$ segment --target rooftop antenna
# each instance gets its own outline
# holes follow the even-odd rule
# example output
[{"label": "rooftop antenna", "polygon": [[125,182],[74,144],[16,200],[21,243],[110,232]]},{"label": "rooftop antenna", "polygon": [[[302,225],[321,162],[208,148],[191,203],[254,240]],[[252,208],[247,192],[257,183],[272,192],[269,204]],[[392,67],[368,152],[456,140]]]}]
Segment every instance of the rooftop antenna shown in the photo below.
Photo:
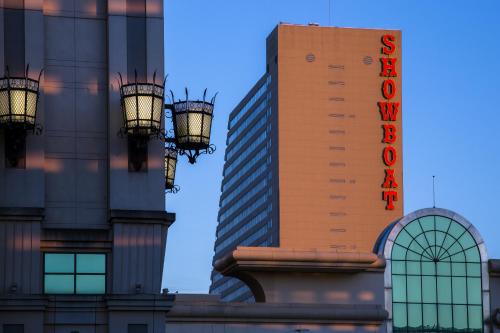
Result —
[{"label": "rooftop antenna", "polygon": [[435,177],[433,174],[432,178],[432,182],[433,188],[432,186],[433,192],[433,208],[436,208],[435,195]]}]

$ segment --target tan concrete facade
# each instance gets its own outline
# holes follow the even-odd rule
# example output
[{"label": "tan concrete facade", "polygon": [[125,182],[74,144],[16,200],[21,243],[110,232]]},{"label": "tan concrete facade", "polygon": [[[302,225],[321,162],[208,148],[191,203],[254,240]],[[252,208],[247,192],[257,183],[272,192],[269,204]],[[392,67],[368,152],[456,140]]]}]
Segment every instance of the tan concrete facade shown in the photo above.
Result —
[{"label": "tan concrete facade", "polygon": [[[389,56],[397,59],[396,64],[397,77],[389,77],[395,82],[396,93],[391,102],[401,102],[401,31],[357,29],[280,24],[268,39],[268,59],[272,57],[272,50],[276,50],[277,62],[279,203],[279,226],[280,248],[314,248],[353,252],[371,251],[378,236],[387,224],[403,215],[402,142],[402,108],[400,104],[397,120],[392,122],[396,130],[396,141],[391,144],[399,154],[396,163],[390,168],[385,165],[382,157],[384,148],[389,145],[384,142],[384,123],[377,102],[386,101],[382,93],[382,85],[386,77],[381,76],[382,63],[380,59],[388,56],[382,53],[383,44],[382,37],[387,34],[394,36],[395,51]],[[398,196],[392,211],[387,209],[387,203],[382,197],[385,169],[394,169]],[[269,39],[278,46],[269,47]]]}]

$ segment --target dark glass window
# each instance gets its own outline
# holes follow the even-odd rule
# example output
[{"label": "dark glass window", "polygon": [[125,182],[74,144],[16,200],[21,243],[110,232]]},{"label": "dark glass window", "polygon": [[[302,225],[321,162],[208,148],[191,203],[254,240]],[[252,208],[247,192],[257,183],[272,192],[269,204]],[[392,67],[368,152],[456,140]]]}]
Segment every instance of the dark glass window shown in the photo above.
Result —
[{"label": "dark glass window", "polygon": [[47,294],[105,294],[106,262],[106,255],[93,253],[44,253],[44,292]]},{"label": "dark glass window", "polygon": [[147,333],[148,331],[148,325],[146,324],[129,324],[128,327],[128,333]]},{"label": "dark glass window", "polygon": [[456,221],[440,216],[426,216],[408,223],[399,233],[394,242],[391,257],[392,279],[393,317],[394,332],[456,332],[477,333],[483,331],[481,271],[481,260],[478,246],[469,231]]},{"label": "dark glass window", "polygon": [[3,327],[3,332],[6,333],[24,333],[24,325],[22,324],[4,324]]}]

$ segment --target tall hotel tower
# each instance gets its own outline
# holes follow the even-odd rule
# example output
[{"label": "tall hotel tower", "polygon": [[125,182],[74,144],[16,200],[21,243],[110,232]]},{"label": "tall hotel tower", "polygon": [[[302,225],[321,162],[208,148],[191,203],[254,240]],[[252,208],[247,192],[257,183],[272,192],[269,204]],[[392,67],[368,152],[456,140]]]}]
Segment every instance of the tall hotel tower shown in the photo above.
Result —
[{"label": "tall hotel tower", "polygon": [[[401,31],[342,28],[280,24],[267,38],[266,72],[230,114],[215,249],[214,262],[235,249],[237,245],[306,249],[317,249],[342,252],[371,252],[377,237],[389,222],[403,215],[402,143],[401,136]],[[238,280],[213,271],[210,293],[219,294],[227,301],[249,301],[253,298],[248,288]]]}]

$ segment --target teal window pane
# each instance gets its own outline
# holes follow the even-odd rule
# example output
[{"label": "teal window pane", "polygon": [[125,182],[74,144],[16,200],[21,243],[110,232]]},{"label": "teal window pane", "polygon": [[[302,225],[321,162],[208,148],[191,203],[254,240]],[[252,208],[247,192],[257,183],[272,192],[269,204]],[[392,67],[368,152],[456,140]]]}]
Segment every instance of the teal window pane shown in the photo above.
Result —
[{"label": "teal window pane", "polygon": [[422,279],[422,284],[423,302],[428,303],[435,303],[437,302],[436,281],[436,277],[427,276],[423,276]]},{"label": "teal window pane", "polygon": [[77,262],[76,271],[78,273],[105,273],[105,254],[77,254],[77,259],[76,257]]},{"label": "teal window pane", "polygon": [[451,236],[452,235],[447,234],[444,241],[441,246],[445,249],[449,249],[450,246],[456,242],[456,239]]},{"label": "teal window pane", "polygon": [[447,249],[451,256],[451,260],[454,261],[465,261],[465,256],[463,253],[463,249],[458,241],[453,244]]},{"label": "teal window pane", "polygon": [[464,263],[458,263],[452,262],[452,271],[454,276],[465,276],[466,274],[466,264]]},{"label": "teal window pane", "polygon": [[472,247],[474,248],[467,249],[465,252],[466,257],[468,262],[477,262],[477,263],[481,262],[480,257],[479,251],[477,247]]},{"label": "teal window pane", "polygon": [[434,230],[434,216],[426,216],[419,219],[419,221],[421,226],[424,231]]},{"label": "teal window pane", "polygon": [[467,297],[466,278],[464,277],[452,277],[452,291],[453,303],[465,304],[467,301]]},{"label": "teal window pane", "polygon": [[[415,237],[422,233],[422,228],[421,230],[419,223],[418,225],[418,221],[412,221],[414,222],[410,222],[407,226],[405,226],[404,230],[409,233],[412,237]],[[399,235],[398,236],[399,238]]]},{"label": "teal window pane", "polygon": [[404,247],[408,247],[412,240],[412,239],[408,233],[403,229],[398,235],[397,239],[397,243],[402,246]]},{"label": "teal window pane", "polygon": [[393,322],[395,327],[398,328],[406,328],[407,324],[407,312],[406,305],[404,302],[403,304],[399,303],[394,303],[393,306]]},{"label": "teal window pane", "polygon": [[393,275],[392,277],[393,287],[393,301],[396,302],[406,302],[406,277],[404,276]]},{"label": "teal window pane", "polygon": [[422,325],[422,306],[419,304],[409,304],[408,307],[408,326],[411,328],[420,330]]},{"label": "teal window pane", "polygon": [[105,275],[76,275],[76,293],[81,294],[105,294]]},{"label": "teal window pane", "polygon": [[394,260],[405,260],[406,256],[406,249],[402,247],[397,244],[394,244],[393,247],[391,255],[391,258]]},{"label": "teal window pane", "polygon": [[468,308],[469,328],[472,329],[477,330],[481,330],[483,327],[483,315],[481,306],[469,306]]},{"label": "teal window pane", "polygon": [[475,246],[476,244],[476,243],[473,238],[469,232],[465,232],[459,239],[459,241],[464,249],[467,249]]},{"label": "teal window pane", "polygon": [[477,263],[468,263],[467,266],[467,275],[473,277],[480,277],[481,275],[481,264]]},{"label": "teal window pane", "polygon": [[443,330],[451,330],[452,328],[452,306],[450,305],[440,305],[442,304],[438,305],[438,317],[439,327]]},{"label": "teal window pane", "polygon": [[437,305],[435,304],[424,304],[423,307],[423,328],[427,330],[437,330]]},{"label": "teal window pane", "polygon": [[413,241],[409,246],[408,248],[414,252],[419,254],[423,252],[424,252],[424,248],[416,241]]},{"label": "teal window pane", "polygon": [[457,239],[465,232],[465,228],[458,223],[455,222],[450,225],[450,227],[448,233],[456,239]]},{"label": "teal window pane", "polygon": [[451,303],[451,278],[449,277],[437,277],[438,285],[438,302],[443,303]]},{"label": "teal window pane", "polygon": [[451,274],[451,265],[449,262],[445,262],[441,261],[436,264],[437,268],[437,275],[439,275],[444,276],[442,275],[450,276]]},{"label": "teal window pane", "polygon": [[[425,249],[427,249],[430,245],[427,240],[424,234],[422,233],[414,239]],[[429,250],[426,250],[427,253],[430,254]]]},{"label": "teal window pane", "polygon": [[70,294],[74,293],[74,284],[73,275],[64,275],[60,274],[56,275],[50,274],[46,274],[44,281],[44,292],[48,294]]},{"label": "teal window pane", "polygon": [[436,265],[434,262],[428,261],[423,261],[422,264],[422,274],[425,275],[435,275],[436,273]]},{"label": "teal window pane", "polygon": [[422,257],[421,256],[420,254],[415,253],[411,251],[408,251],[406,257],[407,260],[412,261],[420,261]]},{"label": "teal window pane", "polygon": [[44,257],[45,258],[45,262],[44,273],[74,273],[74,255],[72,254],[46,253]]},{"label": "teal window pane", "polygon": [[481,279],[479,278],[468,278],[467,281],[467,291],[468,303],[470,304],[474,304],[481,305],[482,303],[482,296]]},{"label": "teal window pane", "polygon": [[435,236],[436,241],[436,245],[439,247],[437,248],[441,248],[442,245],[446,236],[446,234],[444,232],[436,231]]},{"label": "teal window pane", "polygon": [[446,233],[449,227],[451,220],[447,218],[440,216],[435,216],[436,226],[436,230],[439,230]]},{"label": "teal window pane", "polygon": [[420,302],[422,301],[421,288],[421,277],[419,276],[407,276],[407,284],[408,302]]},{"label": "teal window pane", "polygon": [[420,266],[421,268],[421,263],[419,262],[407,262],[407,274],[416,275],[420,275],[421,273]]},{"label": "teal window pane", "polygon": [[435,236],[435,232],[433,231],[427,231],[426,233],[425,231],[425,236],[428,243],[431,247],[431,251],[434,251],[434,248],[432,248],[436,245]]},{"label": "teal window pane", "polygon": [[453,328],[459,330],[466,329],[468,325],[467,323],[468,319],[467,312],[467,307],[464,305],[453,305]]},{"label": "teal window pane", "polygon": [[394,259],[391,263],[392,271],[393,274],[404,274],[405,272],[405,262],[403,261],[394,261]]}]

